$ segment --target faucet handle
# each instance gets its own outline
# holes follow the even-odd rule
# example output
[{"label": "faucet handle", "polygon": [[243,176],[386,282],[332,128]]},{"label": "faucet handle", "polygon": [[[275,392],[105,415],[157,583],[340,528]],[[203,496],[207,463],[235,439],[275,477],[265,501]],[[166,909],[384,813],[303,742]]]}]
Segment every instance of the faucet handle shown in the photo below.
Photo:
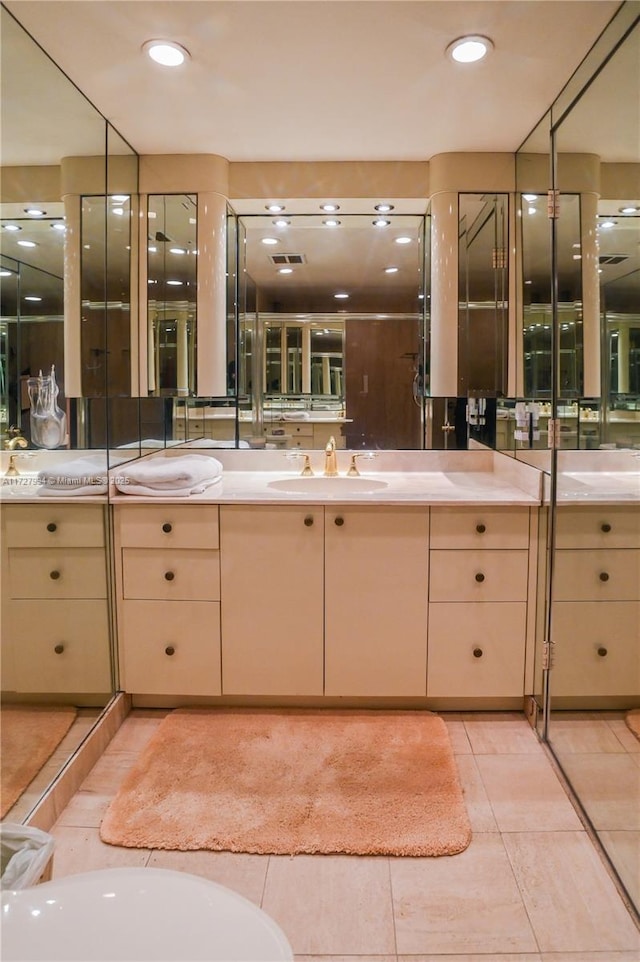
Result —
[{"label": "faucet handle", "polygon": [[378,456],[375,452],[356,452],[351,455],[351,462],[346,476],[355,477],[360,475],[356,462],[356,458],[360,458],[370,460]]},{"label": "faucet handle", "polygon": [[300,476],[313,476],[314,473],[311,467],[309,454],[299,451],[294,450],[285,452],[285,457],[290,460],[304,458],[304,462],[303,469]]}]

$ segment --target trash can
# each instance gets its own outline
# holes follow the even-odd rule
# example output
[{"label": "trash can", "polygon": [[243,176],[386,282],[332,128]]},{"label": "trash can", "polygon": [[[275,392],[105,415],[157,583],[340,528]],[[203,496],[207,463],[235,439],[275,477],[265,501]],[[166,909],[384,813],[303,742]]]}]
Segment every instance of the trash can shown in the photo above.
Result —
[{"label": "trash can", "polygon": [[18,890],[28,888],[51,878],[54,841],[52,836],[38,829],[20,824],[8,823],[0,823],[0,850],[1,862],[0,888],[7,890]]}]

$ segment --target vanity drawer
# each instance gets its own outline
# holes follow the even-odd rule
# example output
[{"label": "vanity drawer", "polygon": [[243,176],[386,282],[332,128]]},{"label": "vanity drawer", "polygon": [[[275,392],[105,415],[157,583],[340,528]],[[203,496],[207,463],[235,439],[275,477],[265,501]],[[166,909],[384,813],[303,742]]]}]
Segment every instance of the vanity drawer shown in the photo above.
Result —
[{"label": "vanity drawer", "polygon": [[502,508],[482,507],[464,508],[456,507],[435,507],[431,509],[431,547],[435,549],[484,549],[488,548],[527,549],[529,542],[529,508]]},{"label": "vanity drawer", "polygon": [[559,504],[556,514],[556,548],[640,548],[640,513],[636,507],[599,505],[586,507]]},{"label": "vanity drawer", "polygon": [[24,601],[13,601],[8,605],[6,633],[17,642],[13,646],[13,677],[11,681],[15,690],[35,693],[70,692],[108,692],[112,690],[109,648],[109,632],[107,608],[103,601],[78,600],[71,604],[66,601]]},{"label": "vanity drawer", "polygon": [[217,505],[183,505],[164,504],[160,505],[137,505],[117,506],[116,511],[116,521],[119,533],[119,540],[122,547],[176,548],[217,549],[219,545],[219,518]]},{"label": "vanity drawer", "polygon": [[429,609],[427,695],[431,697],[510,697],[524,695],[524,658],[526,634],[526,603],[504,603],[430,604]]},{"label": "vanity drawer", "polygon": [[528,551],[503,551],[490,550],[436,550],[430,552],[430,583],[429,602],[514,601],[526,601],[528,582]]},{"label": "vanity drawer", "polygon": [[178,604],[162,601],[128,601],[123,607],[122,639],[122,679],[124,690],[133,693],[180,695],[219,695],[221,691],[220,614],[220,603],[195,601]]},{"label": "vanity drawer", "polygon": [[640,550],[581,550],[557,550],[555,557],[553,589],[553,599],[559,601],[578,601],[637,600],[640,596]]},{"label": "vanity drawer", "polygon": [[552,610],[553,665],[551,674],[552,696],[637,696],[640,691],[640,602],[617,601],[608,603],[592,602],[554,602]]},{"label": "vanity drawer", "polygon": [[189,600],[220,601],[220,570],[219,553],[211,550],[183,549],[167,552],[144,548],[127,548],[122,551],[123,596],[126,599],[151,599],[179,601]]},{"label": "vanity drawer", "polygon": [[305,423],[298,423],[289,421],[285,421],[283,425],[286,429],[287,433],[291,434],[294,438],[299,437],[312,438],[314,433],[313,424],[307,422]]},{"label": "vanity drawer", "polygon": [[3,507],[4,531],[5,544],[9,547],[39,548],[60,547],[101,547],[105,543],[103,506],[99,505],[62,505],[54,503],[49,505],[16,505]]},{"label": "vanity drawer", "polygon": [[100,548],[71,548],[67,549],[45,548],[36,551],[28,548],[10,548],[8,552],[9,588],[11,598],[70,598],[107,598],[105,554]]}]

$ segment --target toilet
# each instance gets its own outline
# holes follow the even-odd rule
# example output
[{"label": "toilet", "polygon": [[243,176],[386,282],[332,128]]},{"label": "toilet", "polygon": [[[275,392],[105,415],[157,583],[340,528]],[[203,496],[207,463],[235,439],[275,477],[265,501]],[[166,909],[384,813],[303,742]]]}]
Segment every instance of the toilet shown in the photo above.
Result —
[{"label": "toilet", "polygon": [[171,870],[148,868],[116,868],[92,871],[62,878],[19,891],[2,892],[2,962],[27,962],[163,962],[293,962],[293,952],[284,934],[267,914],[243,897],[219,884],[197,876]]}]

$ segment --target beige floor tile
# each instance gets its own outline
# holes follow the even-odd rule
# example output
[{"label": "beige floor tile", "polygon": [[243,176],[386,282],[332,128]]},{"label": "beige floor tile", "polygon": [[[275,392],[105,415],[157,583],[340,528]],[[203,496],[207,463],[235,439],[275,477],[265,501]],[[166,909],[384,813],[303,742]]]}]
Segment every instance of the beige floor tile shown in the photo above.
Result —
[{"label": "beige floor tile", "polygon": [[475,759],[500,832],[535,831],[544,828],[548,831],[581,829],[581,823],[573,806],[546,756],[530,754],[515,755],[477,755]]},{"label": "beige floor tile", "polygon": [[148,863],[149,867],[168,869],[198,875],[230,888],[259,906],[262,900],[269,856],[252,855],[239,853],[200,851],[184,852],[183,851],[152,851]]},{"label": "beige floor tile", "polygon": [[[295,962],[397,962],[397,957],[394,955],[351,955],[347,956],[343,955],[338,956],[334,955],[329,956],[327,955],[303,955],[295,954]],[[488,962],[485,958],[484,962]]]},{"label": "beige floor tile", "polygon": [[[537,953],[509,953],[497,955],[493,953],[490,956],[486,954],[465,954],[461,955],[457,954],[453,955],[447,954],[412,955],[408,956],[398,955],[398,962],[541,962],[541,956]],[[579,962],[579,960],[574,959],[573,962]]]},{"label": "beige floor tile", "polygon": [[575,720],[565,720],[562,716],[552,715],[549,726],[549,741],[554,753],[608,753],[623,752],[624,748],[619,739],[606,721],[593,719]]},{"label": "beige floor tile", "polygon": [[640,830],[640,769],[630,753],[616,754],[565,754],[559,757],[561,766],[596,830]]},{"label": "beige floor tile", "polygon": [[550,953],[543,952],[541,955],[541,962],[638,962],[640,957],[637,951],[633,950],[629,952],[581,952],[578,954],[570,952]]},{"label": "beige floor tile", "polygon": [[469,819],[473,832],[497,832],[498,828],[489,799],[486,792],[475,757],[471,755],[456,756],[456,762],[464,795],[464,799]]},{"label": "beige floor tile", "polygon": [[604,848],[615,867],[616,871],[636,906],[640,907],[640,831],[600,831],[599,838]]},{"label": "beige floor tile", "polygon": [[447,716],[442,716],[447,728],[453,752],[457,755],[462,754],[470,754],[472,750],[466,731],[464,723],[461,719],[459,720],[451,719]]},{"label": "beige floor tile", "polygon": [[609,726],[621,743],[627,752],[636,754],[640,754],[640,741],[628,727],[624,719],[612,719],[607,722]]},{"label": "beige floor tile", "polygon": [[88,829],[54,825],[51,832],[55,840],[53,867],[53,877],[56,878],[99,869],[128,866],[140,867],[146,865],[150,852],[145,849],[130,849],[107,845],[100,840],[97,829]]},{"label": "beige floor tile", "polygon": [[505,713],[505,717],[486,719],[482,716],[471,718],[465,718],[465,728],[474,754],[508,753],[512,754],[541,753],[542,749],[536,734],[523,716],[517,717],[510,713]]},{"label": "beige floor tile", "polygon": [[530,832],[505,834],[503,840],[515,872],[541,952],[640,951],[640,934],[633,923],[598,854],[585,832]]},{"label": "beige floor tile", "polygon": [[169,713],[164,710],[135,710],[130,713],[116,732],[107,749],[107,753],[122,752],[138,752],[142,750],[155,732],[162,720]]},{"label": "beige floor tile", "polygon": [[303,955],[349,955],[386,954],[395,952],[388,859],[344,856],[272,856],[269,861],[262,907],[282,928],[294,951]]},{"label": "beige floor tile", "polygon": [[535,953],[538,948],[508,859],[500,836],[496,834],[477,834],[464,852],[452,857],[407,859],[390,859],[391,877],[398,954],[437,953],[447,954],[482,953],[491,958],[499,958],[500,953]]}]

